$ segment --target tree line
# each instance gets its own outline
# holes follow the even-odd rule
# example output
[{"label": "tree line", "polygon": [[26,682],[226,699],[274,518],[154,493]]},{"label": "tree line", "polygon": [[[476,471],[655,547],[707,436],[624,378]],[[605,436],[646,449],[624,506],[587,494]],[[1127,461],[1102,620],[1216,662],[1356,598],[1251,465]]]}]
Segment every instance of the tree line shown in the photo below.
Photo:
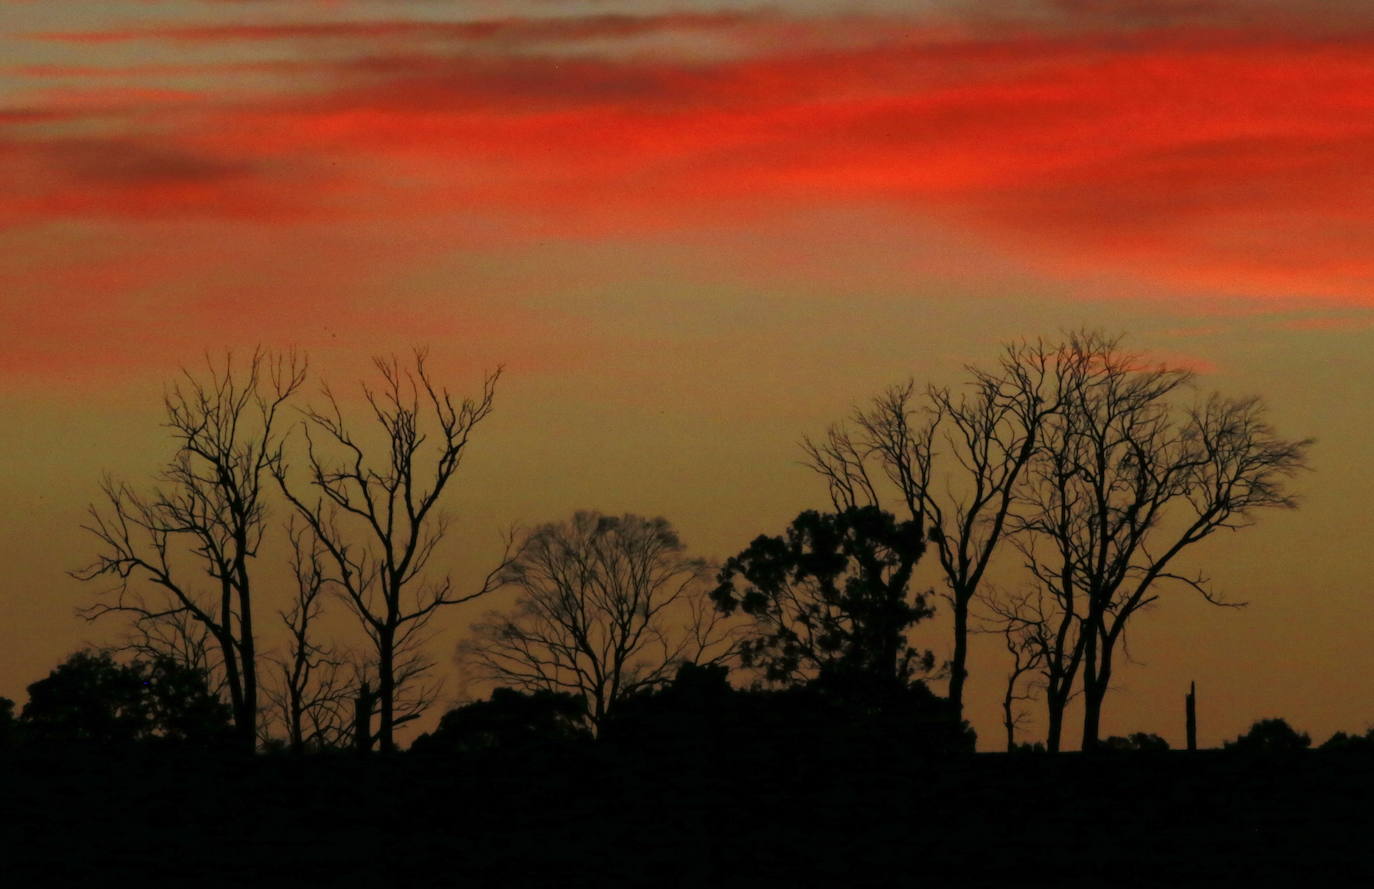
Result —
[{"label": "tree line", "polygon": [[[756,693],[794,691],[819,712],[832,705],[939,714],[940,732],[962,732],[972,633],[999,632],[1013,665],[1002,678],[1004,727],[1010,750],[1026,699],[1044,700],[1048,750],[1061,749],[1068,701],[1083,696],[1082,748],[1098,748],[1102,710],[1129,621],[1171,587],[1228,605],[1204,573],[1182,568],[1183,554],[1218,530],[1248,527],[1264,509],[1295,506],[1288,482],[1305,467],[1310,441],[1279,438],[1261,400],[1199,393],[1194,373],[1150,362],[1103,332],[1077,330],[1058,340],[1009,342],[987,367],[969,366],[964,384],[953,388],[902,383],[858,404],[849,417],[802,443],[804,459],[829,490],[830,509],[804,511],[779,533],[762,535],[719,565],[691,555],[667,519],[591,511],[504,535],[502,552],[482,579],[463,589],[435,564],[452,526],[442,504],[456,486],[473,434],[493,410],[500,369],[485,375],[475,396],[458,397],[434,378],[425,352],[377,360],[356,404],[323,385],[313,402],[302,397],[309,364],[301,354],[256,351],[244,361],[227,355],[173,381],[163,397],[172,453],[152,486],[105,479],[85,526],[97,543],[95,558],[74,575],[103,585],[85,617],[124,617],[132,668],[153,675],[177,667],[205,677],[209,698],[222,702],[232,745],[251,751],[275,737],[295,751],[341,747],[394,751],[397,727],[421,716],[437,695],[426,644],[439,611],[508,588],[517,593],[513,606],[474,621],[457,655],[467,674],[555,706],[594,736],[617,722],[617,711],[666,694],[682,677],[735,674]],[[259,553],[270,536],[290,551],[291,591],[271,596],[284,644],[264,655],[255,610],[264,608]],[[911,643],[910,634],[943,601],[953,618],[947,662]],[[323,638],[322,616],[330,605],[344,609],[363,644],[349,647]],[[914,581],[918,568],[933,565],[941,588],[923,592]],[[945,698],[927,694],[927,684],[944,679]]]}]

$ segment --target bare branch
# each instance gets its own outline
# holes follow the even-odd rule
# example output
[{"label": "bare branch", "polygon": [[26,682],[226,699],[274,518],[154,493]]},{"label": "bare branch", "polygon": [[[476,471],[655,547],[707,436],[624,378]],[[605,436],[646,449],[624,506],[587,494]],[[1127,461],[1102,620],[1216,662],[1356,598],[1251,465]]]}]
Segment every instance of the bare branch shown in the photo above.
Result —
[{"label": "bare branch", "polygon": [[[327,386],[322,389],[323,406],[303,409],[305,449],[304,484],[288,481],[289,467],[281,460],[272,469],[281,491],[318,542],[327,581],[335,585],[373,644],[381,721],[378,737],[385,752],[395,749],[394,727],[419,715],[437,691],[424,680],[433,665],[422,653],[430,620],[443,607],[471,601],[493,590],[501,568],[494,569],[476,589],[458,592],[448,575],[434,576],[429,565],[446,536],[450,521],[437,506],[461,465],[474,428],[491,413],[501,368],[485,376],[479,397],[458,401],[430,375],[426,350],[416,349],[408,365],[394,356],[374,359],[379,384],[362,386],[362,396],[383,446],[373,450],[352,433],[339,400]],[[499,565],[510,558],[509,541]]]}]

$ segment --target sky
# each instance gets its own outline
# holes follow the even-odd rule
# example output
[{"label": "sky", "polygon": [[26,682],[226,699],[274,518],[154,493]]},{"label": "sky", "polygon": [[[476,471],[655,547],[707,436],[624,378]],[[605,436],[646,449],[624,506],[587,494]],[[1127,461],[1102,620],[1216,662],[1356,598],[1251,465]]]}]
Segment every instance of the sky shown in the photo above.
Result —
[{"label": "sky", "polygon": [[[1087,326],[1128,333],[1130,346],[1200,372],[1203,388],[1266,398],[1280,434],[1317,439],[1299,508],[1200,547],[1192,557],[1244,610],[1217,609],[1176,590],[1141,617],[1103,721],[1106,733],[1152,731],[1181,744],[1184,692],[1198,681],[1200,742],[1215,745],[1262,717],[1282,716],[1317,739],[1374,725],[1374,618],[1363,539],[1374,486],[1367,459],[1374,353],[1374,10],[1355,0],[1060,0],[757,3],[698,0],[62,0],[0,0],[0,503],[0,695],[15,698],[76,646],[110,641],[118,629],[73,617],[92,591],[66,575],[95,555],[80,526],[103,472],[144,483],[169,454],[159,414],[162,385],[208,352],[296,346],[310,354],[315,376],[342,388],[369,373],[369,356],[424,344],[455,392],[475,392],[484,369],[504,364],[495,413],[479,430],[449,506],[456,519],[447,565],[460,582],[477,580],[500,551],[500,528],[563,518],[579,507],[667,516],[696,553],[722,559],[826,499],[824,486],[801,466],[798,443],[893,381],[956,383],[965,364],[991,361],[1003,341]],[[970,661],[969,714],[986,750],[997,747],[1005,653],[984,637]],[[481,605],[451,610],[433,647],[452,699],[460,692],[449,652]],[[922,643],[949,651],[939,620],[918,631]]]}]

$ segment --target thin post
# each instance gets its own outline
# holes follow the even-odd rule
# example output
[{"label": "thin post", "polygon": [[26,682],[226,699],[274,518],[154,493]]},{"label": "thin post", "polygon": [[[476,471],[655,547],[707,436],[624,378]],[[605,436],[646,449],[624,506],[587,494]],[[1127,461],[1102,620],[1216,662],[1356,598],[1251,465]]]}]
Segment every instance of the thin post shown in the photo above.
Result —
[{"label": "thin post", "polygon": [[1194,752],[1197,748],[1196,743],[1196,699],[1195,682],[1190,682],[1190,690],[1186,697],[1186,723],[1187,749]]}]

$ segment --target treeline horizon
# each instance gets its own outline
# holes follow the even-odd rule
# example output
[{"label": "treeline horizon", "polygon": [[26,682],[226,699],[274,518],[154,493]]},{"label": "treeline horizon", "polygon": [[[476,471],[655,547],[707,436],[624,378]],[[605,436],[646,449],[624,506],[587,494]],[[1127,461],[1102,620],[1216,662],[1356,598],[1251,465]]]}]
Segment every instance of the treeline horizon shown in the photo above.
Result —
[{"label": "treeline horizon", "polygon": [[[630,695],[592,731],[580,697],[564,692],[524,692],[499,686],[486,697],[449,708],[432,731],[420,734],[406,750],[409,755],[462,761],[560,759],[596,748],[666,763],[684,763],[727,753],[741,762],[812,755],[824,750],[836,763],[852,755],[871,756],[880,751],[917,760],[973,754],[976,735],[967,723],[955,724],[948,700],[932,693],[923,682],[880,689],[834,675],[784,687],[740,687],[729,683],[727,666],[685,663],[669,681]],[[121,751],[176,752],[195,755],[240,755],[230,710],[213,691],[205,673],[169,660],[119,662],[110,651],[84,649],[71,654],[45,678],[29,685],[29,700],[17,714],[13,701],[0,697],[0,753],[80,756]],[[1374,727],[1359,735],[1338,730],[1319,745],[1280,717],[1265,717],[1219,747],[1174,748],[1158,734],[1142,731],[1107,738],[1091,752],[1108,755],[1206,751],[1265,756],[1318,752],[1374,754]],[[291,747],[284,738],[270,738],[254,751],[254,755],[303,756],[368,755],[363,745]],[[1027,742],[983,755],[1037,756],[1048,753],[1042,742]]]},{"label": "treeline horizon", "polygon": [[[124,688],[120,714],[61,718],[133,725],[138,736],[178,738],[175,719],[222,720],[237,749],[397,751],[396,728],[424,715],[438,697],[428,644],[438,613],[504,589],[515,593],[514,605],[473,620],[456,655],[466,675],[502,692],[449,712],[421,746],[482,718],[530,720],[553,734],[592,738],[625,730],[627,714],[697,695],[692,706],[723,708],[742,720],[804,720],[798,701],[832,718],[900,734],[917,747],[949,752],[975,746],[964,715],[972,633],[999,633],[1008,655],[1003,670],[979,668],[1001,684],[1004,750],[1028,749],[1018,733],[1032,701],[1044,706],[1045,750],[1063,750],[1067,704],[1082,700],[1081,749],[1153,749],[1157,735],[1101,738],[1101,717],[1128,623],[1169,589],[1228,605],[1205,573],[1181,557],[1217,530],[1245,528],[1265,510],[1294,508],[1291,478],[1306,469],[1311,440],[1279,438],[1260,399],[1203,392],[1193,372],[1156,363],[1123,347],[1123,337],[1082,329],[1059,339],[1007,342],[990,365],[965,367],[966,382],[955,389],[904,382],[856,405],[850,416],[801,443],[805,462],[824,486],[830,508],[808,510],[717,565],[689,554],[667,518],[583,512],[505,534],[502,556],[471,588],[460,588],[433,558],[451,544],[444,498],[456,487],[472,435],[493,410],[500,368],[484,377],[479,395],[459,399],[433,377],[426,352],[374,360],[376,382],[362,384],[362,409],[348,409],[325,382],[316,401],[302,401],[309,361],[300,353],[257,350],[244,362],[227,353],[198,374],[185,369],[163,396],[172,454],[151,485],[105,479],[84,527],[96,541],[95,557],[72,575],[102,585],[81,615],[120,622],[125,636],[107,652],[79,653],[37,684],[12,726],[57,725],[52,715],[97,687]],[[268,539],[290,551],[290,600],[265,599],[258,553]],[[943,603],[953,621],[948,660],[913,645],[909,635]],[[355,643],[322,637],[326,611],[352,624]],[[263,613],[287,643],[262,652]],[[935,571],[939,589],[912,588],[918,563]]]}]

